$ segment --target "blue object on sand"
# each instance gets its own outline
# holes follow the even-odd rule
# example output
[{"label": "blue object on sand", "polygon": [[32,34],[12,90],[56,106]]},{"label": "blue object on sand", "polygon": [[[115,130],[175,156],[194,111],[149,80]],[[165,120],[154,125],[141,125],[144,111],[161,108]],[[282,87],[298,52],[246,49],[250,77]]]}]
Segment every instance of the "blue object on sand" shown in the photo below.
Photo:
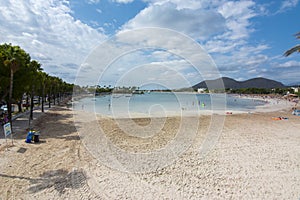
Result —
[{"label": "blue object on sand", "polygon": [[27,143],[31,143],[33,136],[35,132],[33,131],[29,131],[27,134],[27,136],[25,142]]}]

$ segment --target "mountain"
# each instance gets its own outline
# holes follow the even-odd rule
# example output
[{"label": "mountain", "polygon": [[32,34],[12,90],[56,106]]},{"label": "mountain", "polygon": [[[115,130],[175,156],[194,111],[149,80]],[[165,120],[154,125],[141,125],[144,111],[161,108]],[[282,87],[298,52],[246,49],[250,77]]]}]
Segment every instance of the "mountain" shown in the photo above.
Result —
[{"label": "mountain", "polygon": [[203,88],[214,89],[229,88],[233,89],[250,88],[263,88],[267,89],[278,88],[285,88],[285,86],[280,82],[275,81],[270,79],[262,78],[255,78],[244,81],[237,81],[231,78],[225,77],[224,77],[217,79],[213,80],[209,80],[203,81],[193,86],[192,85],[193,89]]},{"label": "mountain", "polygon": [[300,86],[300,82],[294,82],[289,84],[286,86],[293,87],[299,87]]}]

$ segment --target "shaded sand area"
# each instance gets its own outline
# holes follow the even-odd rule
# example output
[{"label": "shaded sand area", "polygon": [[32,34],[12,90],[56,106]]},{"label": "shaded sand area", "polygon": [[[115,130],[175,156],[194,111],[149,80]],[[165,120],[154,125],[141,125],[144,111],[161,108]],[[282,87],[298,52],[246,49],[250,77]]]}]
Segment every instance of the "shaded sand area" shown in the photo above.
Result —
[{"label": "shaded sand area", "polygon": [[[56,107],[41,115],[34,122],[34,127],[41,132],[41,143],[29,144],[24,142],[26,135],[25,131],[21,128],[16,132],[14,145],[6,151],[2,144],[0,154],[0,199],[300,199],[300,117],[291,115],[290,110],[286,110],[260,113],[228,115],[225,119],[223,128],[222,124],[218,122],[218,116],[214,121],[210,116],[186,117],[123,119],[116,120],[98,116],[91,117],[82,112],[77,112],[74,117],[72,111],[64,107]],[[222,128],[221,134],[209,135],[208,131],[214,126]],[[204,144],[210,144],[211,149],[205,155],[202,150]],[[288,120],[272,120],[278,116],[288,117]],[[97,127],[101,127],[102,134],[99,134]],[[213,143],[206,143],[211,139]],[[95,136],[97,132],[101,137]]]}]

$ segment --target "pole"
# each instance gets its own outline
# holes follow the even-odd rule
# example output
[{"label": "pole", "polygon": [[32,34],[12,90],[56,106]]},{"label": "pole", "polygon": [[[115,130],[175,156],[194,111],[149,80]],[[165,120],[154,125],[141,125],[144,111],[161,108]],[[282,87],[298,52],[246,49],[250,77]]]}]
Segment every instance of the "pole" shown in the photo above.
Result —
[{"label": "pole", "polygon": [[11,133],[11,137],[12,147],[14,145],[13,140],[13,135],[12,137],[13,133],[12,131]]},{"label": "pole", "polygon": [[6,149],[8,152],[8,149],[7,138],[5,134],[6,145]]}]

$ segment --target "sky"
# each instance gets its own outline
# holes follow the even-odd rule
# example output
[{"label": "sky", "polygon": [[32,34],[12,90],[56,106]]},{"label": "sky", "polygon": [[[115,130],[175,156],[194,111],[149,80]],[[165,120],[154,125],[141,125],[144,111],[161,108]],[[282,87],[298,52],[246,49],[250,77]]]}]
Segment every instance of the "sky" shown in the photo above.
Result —
[{"label": "sky", "polygon": [[83,85],[109,85],[113,86],[132,85],[143,87],[153,84],[168,88],[188,87],[206,79],[212,79],[224,76],[241,81],[257,77],[263,77],[279,81],[285,84],[300,83],[300,54],[294,54],[288,57],[282,56],[285,51],[299,43],[294,35],[300,31],[300,5],[299,0],[242,0],[238,1],[212,0],[84,0],[80,1],[70,0],[0,0],[0,44],[9,43],[19,46],[31,55],[31,58],[40,62],[45,72],[59,77],[68,82]]}]

